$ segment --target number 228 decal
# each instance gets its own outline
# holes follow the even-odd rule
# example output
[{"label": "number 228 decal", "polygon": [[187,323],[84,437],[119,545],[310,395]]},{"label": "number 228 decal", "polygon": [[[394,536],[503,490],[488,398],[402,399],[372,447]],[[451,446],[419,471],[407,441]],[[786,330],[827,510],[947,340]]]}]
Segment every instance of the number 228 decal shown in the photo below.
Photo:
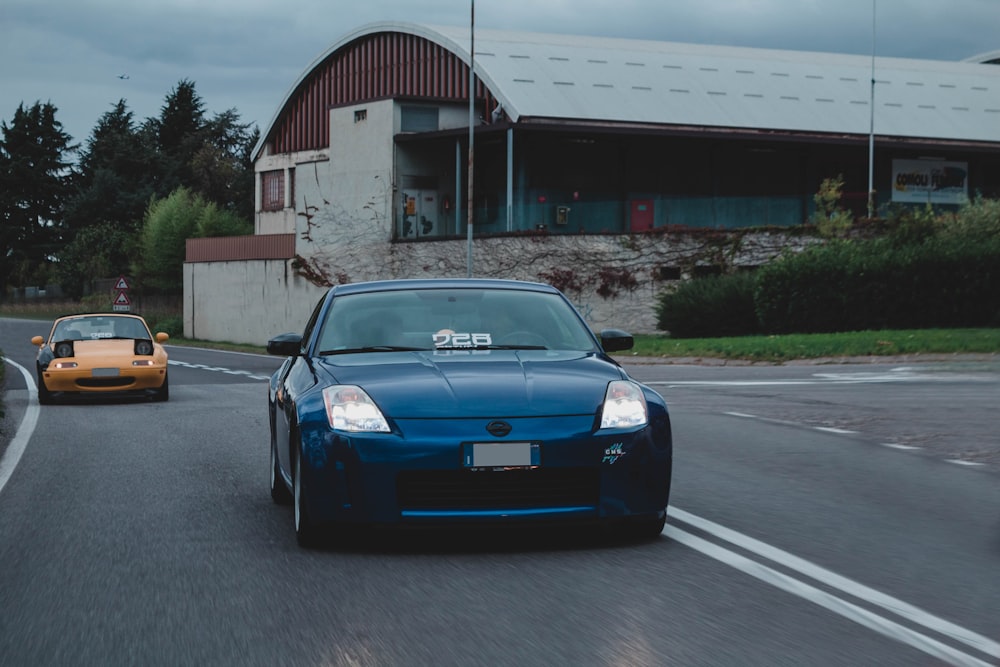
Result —
[{"label": "number 228 decal", "polygon": [[471,347],[488,346],[492,344],[492,335],[489,333],[461,333],[444,330],[433,335],[433,339],[435,347]]}]

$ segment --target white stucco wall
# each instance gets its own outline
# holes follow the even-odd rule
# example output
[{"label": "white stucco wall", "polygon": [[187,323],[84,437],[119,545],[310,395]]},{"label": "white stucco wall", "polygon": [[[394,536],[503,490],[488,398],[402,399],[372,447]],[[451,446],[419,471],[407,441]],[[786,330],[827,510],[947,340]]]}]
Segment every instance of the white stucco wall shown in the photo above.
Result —
[{"label": "white stucco wall", "polygon": [[[384,275],[382,261],[391,238],[392,202],[396,191],[391,177],[394,155],[394,102],[387,100],[331,110],[331,131],[337,138],[336,145],[331,149],[329,161],[300,165],[296,168],[296,253],[308,259],[311,271],[332,283],[373,279]],[[355,112],[364,109],[365,119],[357,122]]]},{"label": "white stucco wall", "polygon": [[[297,216],[296,211],[300,209],[294,200],[298,199],[298,167],[308,170],[308,166],[315,163],[323,163],[329,161],[329,150],[313,150],[286,154],[272,155],[268,154],[259,158],[255,164],[255,235],[290,233],[295,231]],[[284,207],[277,211],[261,211],[262,195],[262,186],[261,173],[281,170],[284,175],[284,190],[285,200]]]},{"label": "white stucco wall", "polygon": [[259,260],[253,261],[189,263],[184,265],[184,337],[205,340],[263,345],[270,338],[280,333],[302,331],[316,303],[327,290],[316,286],[294,273],[286,260]]}]

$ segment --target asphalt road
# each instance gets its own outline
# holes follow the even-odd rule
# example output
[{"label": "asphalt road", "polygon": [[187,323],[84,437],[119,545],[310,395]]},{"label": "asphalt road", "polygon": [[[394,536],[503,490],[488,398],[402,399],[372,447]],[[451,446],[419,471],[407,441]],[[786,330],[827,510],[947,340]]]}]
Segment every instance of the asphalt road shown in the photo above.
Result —
[{"label": "asphalt road", "polygon": [[[0,662],[4,665],[268,665],[1000,665],[1000,472],[995,412],[1000,398],[1000,368],[995,364],[733,367],[635,365],[628,370],[661,391],[671,404],[675,430],[675,482],[667,528],[657,541],[629,545],[575,531],[413,531],[380,533],[344,547],[302,551],[295,543],[290,508],[272,505],[267,490],[266,383],[275,358],[171,347],[171,400],[167,403],[120,401],[38,407],[21,370],[8,362],[0,456]],[[0,347],[9,362],[33,369],[32,335],[47,328],[38,323],[0,319]],[[29,439],[17,428],[34,422]]]}]

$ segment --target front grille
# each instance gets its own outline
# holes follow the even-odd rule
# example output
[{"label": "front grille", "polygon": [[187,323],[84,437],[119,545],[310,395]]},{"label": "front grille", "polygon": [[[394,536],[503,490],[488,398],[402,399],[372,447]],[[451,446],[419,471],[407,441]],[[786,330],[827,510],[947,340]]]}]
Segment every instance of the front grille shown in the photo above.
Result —
[{"label": "front grille", "polygon": [[126,387],[134,384],[134,379],[129,377],[120,377],[101,377],[81,378],[76,381],[77,385],[83,387],[99,388],[118,387]]},{"label": "front grille", "polygon": [[499,471],[408,471],[400,473],[397,479],[397,495],[400,510],[469,510],[596,506],[599,495],[599,471],[595,468],[538,468],[534,469]]}]

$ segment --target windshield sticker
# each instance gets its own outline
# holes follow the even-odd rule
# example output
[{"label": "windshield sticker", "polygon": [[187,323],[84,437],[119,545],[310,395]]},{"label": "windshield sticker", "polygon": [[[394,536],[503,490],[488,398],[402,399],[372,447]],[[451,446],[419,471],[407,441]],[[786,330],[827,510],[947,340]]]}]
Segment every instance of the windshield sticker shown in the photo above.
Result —
[{"label": "windshield sticker", "polygon": [[448,329],[444,329],[432,335],[435,347],[448,347],[467,348],[492,345],[492,335],[489,333],[465,333],[455,332]]}]

